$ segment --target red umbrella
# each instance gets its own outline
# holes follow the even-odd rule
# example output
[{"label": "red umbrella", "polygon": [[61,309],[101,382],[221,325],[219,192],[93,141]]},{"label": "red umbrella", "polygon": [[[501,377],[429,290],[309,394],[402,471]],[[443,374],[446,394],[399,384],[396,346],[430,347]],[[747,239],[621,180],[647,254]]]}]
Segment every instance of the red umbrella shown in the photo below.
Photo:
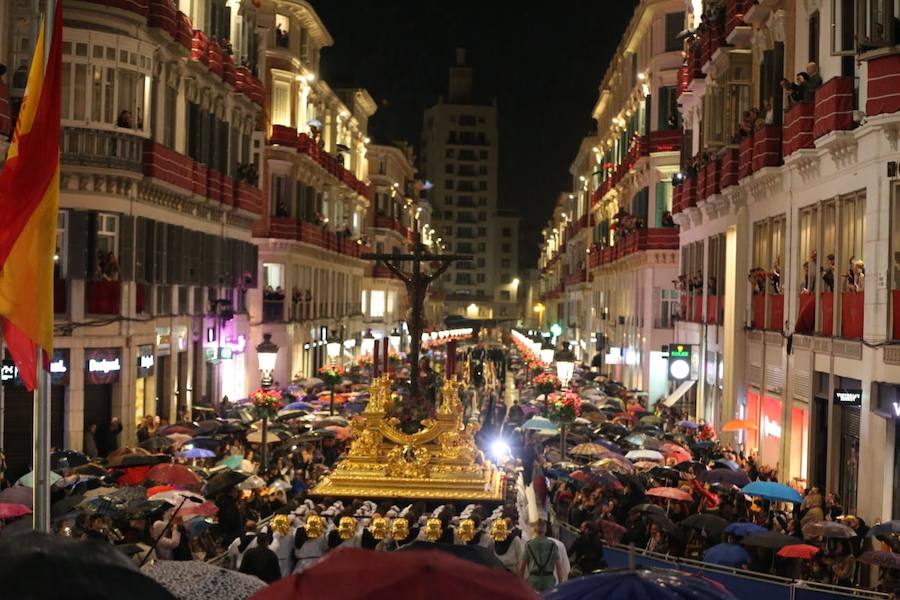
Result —
[{"label": "red umbrella", "polygon": [[666,458],[675,458],[678,463],[689,461],[693,458],[691,452],[676,444],[668,443],[664,443],[659,450]]},{"label": "red umbrella", "polygon": [[135,486],[143,484],[147,479],[147,475],[151,468],[150,464],[124,468],[116,468],[115,470],[124,472],[116,481],[116,485],[121,487],[126,486]]},{"label": "red umbrella", "polygon": [[678,488],[664,487],[659,487],[655,488],[651,488],[645,492],[645,495],[679,501],[689,501],[693,500],[692,495]]},{"label": "red umbrella", "polygon": [[361,549],[343,548],[328,553],[324,559],[302,573],[281,579],[253,596],[250,600],[291,600],[297,598],[327,598],[331,600],[365,600],[373,598],[390,598],[394,600],[418,600],[425,597],[431,600],[461,600],[490,598],[494,600],[538,600],[539,596],[519,577],[502,569],[488,567],[457,558],[443,551],[375,552]]},{"label": "red umbrella", "polygon": [[175,491],[173,490],[177,489],[170,485],[159,485],[148,488],[147,493],[148,498],[153,496],[159,493],[171,491]]},{"label": "red umbrella", "polygon": [[788,558],[796,558],[808,560],[812,559],[817,554],[822,550],[818,547],[806,544],[793,544],[782,547],[777,553],[777,556]]},{"label": "red umbrella", "polygon": [[150,469],[147,475],[147,479],[155,482],[177,486],[197,486],[201,484],[201,480],[193,471],[182,465],[166,463],[157,465]]},{"label": "red umbrella", "polygon": [[12,519],[32,513],[32,510],[27,506],[21,504],[3,503],[0,506],[0,519]]},{"label": "red umbrella", "polygon": [[211,517],[217,514],[219,508],[213,502],[207,501],[199,504],[186,503],[178,513],[186,517],[194,515],[205,517]]}]

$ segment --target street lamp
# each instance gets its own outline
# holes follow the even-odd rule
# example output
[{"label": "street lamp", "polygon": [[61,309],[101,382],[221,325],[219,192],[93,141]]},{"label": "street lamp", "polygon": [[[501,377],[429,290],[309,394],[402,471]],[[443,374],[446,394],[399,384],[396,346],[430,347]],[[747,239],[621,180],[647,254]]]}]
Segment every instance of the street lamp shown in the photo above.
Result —
[{"label": "street lamp", "polygon": [[326,346],[326,352],[333,365],[337,359],[340,355],[342,346],[341,342],[335,338],[328,339]]},{"label": "street lamp", "polygon": [[398,329],[395,327],[389,336],[389,340],[391,344],[398,352],[400,351],[401,335]]},{"label": "street lamp", "polygon": [[[272,387],[275,367],[277,358],[278,346],[271,341],[271,334],[263,333],[263,340],[256,348],[258,359],[258,363],[261,375],[261,386],[262,390],[267,391]],[[267,470],[268,462],[268,442],[267,438],[268,422],[268,415],[265,411],[262,416],[261,459],[261,469],[264,474]]]},{"label": "street lamp", "polygon": [[569,382],[573,376],[575,359],[575,355],[569,348],[568,344],[564,343],[563,349],[555,353],[555,358],[557,371],[557,375],[563,388],[567,388]]},{"label": "street lamp", "polygon": [[555,353],[554,346],[548,342],[546,342],[541,346],[540,353],[540,357],[541,361],[545,366],[549,366],[553,361]]},{"label": "street lamp", "polygon": [[361,344],[361,351],[363,355],[373,355],[374,351],[374,347],[375,339],[370,327],[363,336]]}]

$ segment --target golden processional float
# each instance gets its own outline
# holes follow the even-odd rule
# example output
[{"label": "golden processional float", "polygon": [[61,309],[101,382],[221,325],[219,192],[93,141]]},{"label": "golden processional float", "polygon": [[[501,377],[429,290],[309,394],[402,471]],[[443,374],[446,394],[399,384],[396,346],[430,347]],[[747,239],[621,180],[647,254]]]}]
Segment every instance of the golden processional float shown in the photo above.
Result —
[{"label": "golden processional float", "polygon": [[351,421],[352,442],[347,456],[312,491],[312,496],[320,496],[487,502],[501,502],[503,490],[500,473],[476,446],[475,435],[479,427],[476,422],[464,423],[462,406],[458,393],[459,384],[455,378],[448,379],[442,386],[442,401],[437,410],[435,418],[422,420],[422,429],[414,433],[405,433],[398,428],[399,420],[387,414],[391,399],[391,379],[386,375],[374,379],[370,387],[370,396],[366,411]]}]

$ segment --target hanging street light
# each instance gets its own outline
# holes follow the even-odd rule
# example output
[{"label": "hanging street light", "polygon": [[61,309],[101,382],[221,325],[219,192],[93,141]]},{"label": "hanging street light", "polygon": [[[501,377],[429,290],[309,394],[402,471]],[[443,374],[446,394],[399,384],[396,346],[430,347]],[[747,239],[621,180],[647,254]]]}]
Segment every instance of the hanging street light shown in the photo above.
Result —
[{"label": "hanging street light", "polygon": [[[261,381],[260,386],[263,391],[268,391],[272,387],[274,380],[274,372],[276,364],[279,347],[271,341],[271,334],[264,333],[262,342],[256,346],[258,361],[261,377]],[[264,413],[262,417],[261,458],[261,471],[266,473],[268,465],[268,442],[267,438],[268,428],[268,415]]]}]

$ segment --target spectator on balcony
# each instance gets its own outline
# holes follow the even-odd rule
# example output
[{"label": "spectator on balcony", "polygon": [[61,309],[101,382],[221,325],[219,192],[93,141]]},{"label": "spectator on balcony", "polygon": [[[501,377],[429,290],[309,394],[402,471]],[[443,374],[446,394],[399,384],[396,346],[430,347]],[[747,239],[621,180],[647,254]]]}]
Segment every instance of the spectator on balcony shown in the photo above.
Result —
[{"label": "spectator on balcony", "polygon": [[802,71],[796,74],[795,82],[799,89],[801,100],[805,102],[813,102],[815,99],[815,89],[810,80],[810,76],[805,72]]},{"label": "spectator on balcony", "polygon": [[822,276],[824,287],[824,291],[829,292],[834,292],[834,280],[835,258],[833,253],[826,256],[826,266],[822,268]]},{"label": "spectator on balcony", "polygon": [[850,258],[849,265],[849,269],[846,276],[847,286],[847,291],[859,292],[864,290],[864,281],[865,275],[864,262],[854,256]]},{"label": "spectator on balcony", "polygon": [[790,82],[787,78],[783,78],[780,83],[780,84],[786,95],[787,107],[789,108],[802,100],[802,90],[800,84]]},{"label": "spectator on balcony", "polygon": [[132,129],[133,125],[132,116],[129,110],[122,110],[119,115],[117,119],[117,127]]},{"label": "spectator on balcony", "polygon": [[754,267],[750,269],[748,276],[748,280],[751,284],[752,288],[752,293],[755,295],[765,294],[765,290],[766,274],[764,270],[759,267]]},{"label": "spectator on balcony", "polygon": [[803,275],[803,286],[801,290],[801,294],[807,294],[815,292],[815,276],[810,277],[810,265],[809,261],[805,261],[802,265]]},{"label": "spectator on balcony", "polygon": [[665,211],[662,215],[661,219],[661,223],[662,227],[675,227],[675,223],[672,215],[670,211]]},{"label": "spectator on balcony", "polygon": [[824,83],[819,71],[817,63],[813,62],[808,62],[805,73],[807,73],[808,83],[814,91]]},{"label": "spectator on balcony", "polygon": [[764,121],[766,126],[775,124],[774,105],[774,100],[771,96],[764,101]]},{"label": "spectator on balcony", "polygon": [[772,293],[775,295],[782,295],[781,282],[781,274],[780,257],[776,257],[775,261],[772,267],[772,271],[769,275],[772,287]]},{"label": "spectator on balcony", "polygon": [[749,111],[752,124],[752,131],[756,131],[762,128],[765,124],[764,117],[759,109],[753,106]]},{"label": "spectator on balcony", "polygon": [[275,28],[276,46],[283,48],[287,48],[289,44],[289,38],[288,33],[283,30],[280,23],[277,23]]},{"label": "spectator on balcony", "polygon": [[736,136],[735,143],[739,143],[741,139],[752,135],[754,119],[750,110],[747,110],[742,113],[742,117],[736,132]]}]

